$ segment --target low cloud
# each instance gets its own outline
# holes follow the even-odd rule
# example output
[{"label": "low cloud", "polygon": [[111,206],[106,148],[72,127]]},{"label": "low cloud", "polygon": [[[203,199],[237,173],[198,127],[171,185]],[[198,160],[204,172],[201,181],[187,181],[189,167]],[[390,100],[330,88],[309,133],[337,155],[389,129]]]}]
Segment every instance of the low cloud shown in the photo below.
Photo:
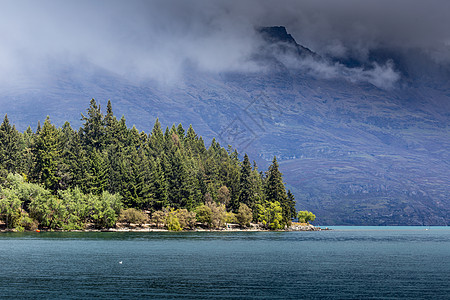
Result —
[{"label": "low cloud", "polygon": [[372,62],[360,67],[349,67],[342,63],[331,60],[323,57],[311,55],[298,55],[297,48],[293,45],[281,42],[270,46],[268,51],[271,56],[275,58],[286,68],[293,72],[302,72],[318,78],[331,79],[343,79],[352,82],[368,82],[382,89],[393,89],[401,77],[400,72],[395,69],[394,61],[390,60],[383,62]]},{"label": "low cloud", "polygon": [[[450,2],[442,0],[421,1],[417,0],[401,0],[393,2],[385,0],[361,1],[348,0],[340,1],[249,0],[240,2],[195,0],[189,1],[150,1],[132,0],[128,1],[102,0],[68,2],[64,1],[0,1],[0,86],[11,85],[38,84],[52,79],[52,72],[58,67],[63,66],[79,72],[88,72],[90,64],[118,74],[134,81],[151,80],[168,83],[182,79],[185,72],[192,68],[202,71],[216,73],[232,71],[245,72],[255,72],[265,68],[250,58],[262,47],[262,42],[254,28],[261,26],[284,25],[299,43],[324,56],[343,58],[353,56],[365,59],[371,49],[381,46],[419,47],[439,61],[449,61],[448,48],[450,20],[447,13],[450,9]],[[318,76],[343,77],[349,80],[368,81],[380,87],[390,87],[399,78],[392,63],[375,64],[369,69],[347,68],[342,65],[312,61],[302,61],[302,65]]]},{"label": "low cloud", "polygon": [[382,65],[376,63],[372,63],[371,67],[358,67],[350,68],[340,63],[333,63],[313,60],[311,59],[307,59],[300,62],[300,66],[310,73],[311,75],[327,79],[340,78],[353,82],[368,82],[382,89],[392,89],[401,77],[400,73],[394,69],[393,61],[389,61]]}]

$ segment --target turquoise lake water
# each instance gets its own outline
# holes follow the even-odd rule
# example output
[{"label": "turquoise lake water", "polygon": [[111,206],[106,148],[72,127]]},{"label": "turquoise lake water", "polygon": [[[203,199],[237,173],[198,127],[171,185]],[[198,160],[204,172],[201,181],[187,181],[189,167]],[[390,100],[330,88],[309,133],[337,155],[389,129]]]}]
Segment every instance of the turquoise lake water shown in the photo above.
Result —
[{"label": "turquoise lake water", "polygon": [[228,232],[138,233],[0,233],[0,298],[17,299],[78,299],[82,298],[111,299],[175,299],[179,298],[194,299],[450,299],[450,227],[332,227],[333,231],[311,232]]}]

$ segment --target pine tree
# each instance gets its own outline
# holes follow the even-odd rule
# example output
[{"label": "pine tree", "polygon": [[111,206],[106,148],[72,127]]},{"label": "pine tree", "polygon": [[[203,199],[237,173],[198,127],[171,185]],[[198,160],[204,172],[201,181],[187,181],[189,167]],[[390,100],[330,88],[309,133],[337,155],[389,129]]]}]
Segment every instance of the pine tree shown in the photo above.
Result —
[{"label": "pine tree", "polygon": [[[218,205],[211,203],[219,201],[224,211],[226,205],[228,209],[237,212],[241,204],[253,208],[253,216],[255,220],[260,216],[261,208],[274,206],[282,208],[283,221],[274,227],[287,225],[295,214],[295,199],[291,192],[287,193],[275,158],[266,175],[258,170],[255,163],[253,169],[246,153],[241,163],[237,151],[230,146],[226,149],[213,139],[207,150],[203,139],[197,135],[191,125],[186,132],[181,124],[167,128],[164,134],[157,118],[150,136],[134,127],[128,129],[124,116],[118,121],[113,113],[111,102],[109,101],[104,119],[99,106],[92,98],[86,116],[82,115],[83,125],[78,131],[73,129],[67,121],[61,128],[55,128],[48,116],[41,128],[40,121],[35,134],[30,127],[22,134],[9,124],[7,115],[0,127],[0,175],[5,179],[8,172],[22,172],[27,180],[41,184],[47,189],[51,190],[55,195],[41,200],[53,208],[46,212],[53,214],[52,209],[56,209],[61,216],[54,215],[46,226],[56,227],[65,225],[70,214],[59,197],[70,195],[76,188],[79,194],[87,194],[83,201],[91,201],[98,211],[101,211],[99,199],[108,193],[119,194],[125,206],[143,209],[160,210],[170,205],[174,208],[195,210],[206,198],[212,207]],[[114,218],[114,212],[109,211],[109,215]],[[86,217],[92,212],[86,212]]]},{"label": "pine tree", "polygon": [[164,135],[161,128],[161,125],[158,118],[157,118],[154,125],[149,141],[149,145],[153,156],[155,157],[160,155],[163,151],[164,143]]},{"label": "pine tree", "polygon": [[145,144],[143,144],[138,151],[138,159],[139,163],[137,167],[137,176],[136,180],[137,184],[137,191],[139,202],[139,207],[143,209],[150,209],[152,204],[151,185],[150,186],[151,176],[151,171],[152,167],[151,162],[149,158],[146,154],[147,152],[145,148]]},{"label": "pine tree", "polygon": [[185,137],[185,131],[181,123],[180,123],[177,128],[177,134],[181,141],[183,141]]},{"label": "pine tree", "polygon": [[0,170],[4,169],[3,174],[10,172],[15,173],[18,167],[20,151],[19,153],[19,141],[20,135],[15,126],[11,126],[8,119],[6,114],[0,128]]},{"label": "pine tree", "polygon": [[[266,199],[265,190],[265,185],[263,172],[260,173],[255,161],[254,164],[251,175],[251,178],[254,190],[254,198],[255,208],[257,204],[262,204],[264,203]],[[254,218],[256,221],[257,217],[257,213],[256,209],[253,209]]]},{"label": "pine tree", "polygon": [[168,187],[164,172],[162,167],[163,163],[159,157],[151,162],[151,166],[150,192],[152,196],[152,206],[154,210],[160,210],[165,207],[169,204],[168,199]]},{"label": "pine tree", "polygon": [[185,193],[185,198],[186,200],[184,204],[186,209],[194,209],[197,205],[201,203],[203,194],[201,188],[198,178],[199,170],[198,164],[195,159],[185,158],[184,164],[186,168],[186,177],[183,184],[183,188]]},{"label": "pine tree", "polygon": [[168,185],[169,191],[169,201],[170,205],[176,208],[181,208],[185,206],[187,202],[189,197],[189,193],[186,187],[187,175],[187,168],[182,154],[180,150],[176,150],[173,156],[169,157],[169,163],[171,166],[171,172],[166,173],[167,177],[166,177]]},{"label": "pine tree", "polygon": [[237,152],[232,150],[227,152],[224,148],[220,148],[221,158],[219,162],[221,166],[221,181],[229,188],[231,197],[230,206],[227,208],[237,213],[239,206],[240,186],[240,163],[238,159]]},{"label": "pine tree", "polygon": [[251,176],[252,170],[250,162],[247,154],[244,155],[244,161],[243,159],[240,175],[240,187],[239,202],[242,203],[246,204],[249,208],[253,209],[254,208],[253,189],[252,180]]},{"label": "pine tree", "polygon": [[95,195],[100,195],[106,190],[108,182],[108,171],[106,163],[106,153],[101,152],[98,150],[93,149],[90,153],[89,160],[89,165],[90,167],[87,176],[86,181],[87,191]]},{"label": "pine tree", "polygon": [[23,133],[22,138],[23,147],[22,147],[20,155],[20,173],[28,176],[31,174],[34,167],[34,159],[33,152],[32,152],[35,136],[30,126],[28,126],[27,130]]},{"label": "pine tree", "polygon": [[198,137],[193,128],[192,125],[190,125],[186,133],[186,135],[184,139],[184,146],[186,150],[194,154],[198,153],[196,152]]},{"label": "pine tree", "polygon": [[58,131],[58,153],[60,154],[58,158],[58,171],[59,185],[59,189],[65,190],[71,186],[73,186],[72,165],[74,160],[78,159],[73,152],[73,144],[75,137],[76,133],[71,127],[69,122],[66,122],[63,126],[61,130]]},{"label": "pine tree", "polygon": [[118,193],[124,190],[124,186],[123,186],[125,179],[126,166],[125,161],[124,150],[119,143],[116,145],[112,145],[108,148],[107,153],[108,178],[108,191],[113,194]]},{"label": "pine tree", "polygon": [[44,185],[45,188],[55,192],[58,187],[57,166],[58,152],[58,135],[56,127],[51,124],[49,117],[47,117],[42,128],[37,137],[34,149],[36,160],[34,175],[36,180]]},{"label": "pine tree", "polygon": [[294,195],[292,194],[290,190],[288,190],[287,196],[288,200],[287,202],[290,209],[290,215],[291,219],[292,219],[296,218],[297,214],[297,212],[295,206],[296,203]]},{"label": "pine tree", "polygon": [[40,121],[38,121],[37,128],[35,134],[38,135],[40,133],[41,129],[41,125]]},{"label": "pine tree", "polygon": [[266,193],[267,201],[272,202],[279,202],[283,210],[283,220],[284,224],[288,224],[291,219],[291,210],[289,205],[285,187],[282,178],[282,174],[279,170],[279,166],[275,156],[273,161],[269,168],[267,176],[266,187]]},{"label": "pine tree", "polygon": [[107,128],[109,127],[111,128],[114,126],[115,120],[114,121],[115,118],[113,113],[111,101],[109,100],[108,99],[107,106],[107,112],[104,119],[104,123]]},{"label": "pine tree", "polygon": [[89,191],[87,179],[88,181],[88,174],[90,169],[89,158],[88,153],[83,146],[82,141],[81,143],[82,138],[79,132],[75,132],[72,142],[70,143],[69,150],[66,154],[70,157],[69,160],[70,169],[72,181],[71,187],[78,187],[85,193]]},{"label": "pine tree", "polygon": [[120,125],[118,120],[116,118],[113,113],[111,102],[110,99],[107,104],[107,112],[104,119],[105,132],[104,133],[104,144],[106,148],[107,148],[114,144],[118,142],[117,137]]},{"label": "pine tree", "polygon": [[93,148],[97,150],[101,150],[103,146],[104,138],[105,131],[104,126],[103,114],[101,113],[101,109],[94,99],[91,99],[90,106],[87,111],[87,116],[82,115],[81,113],[82,119],[80,120],[84,121],[83,126],[80,130],[83,140],[84,144],[89,147]]}]

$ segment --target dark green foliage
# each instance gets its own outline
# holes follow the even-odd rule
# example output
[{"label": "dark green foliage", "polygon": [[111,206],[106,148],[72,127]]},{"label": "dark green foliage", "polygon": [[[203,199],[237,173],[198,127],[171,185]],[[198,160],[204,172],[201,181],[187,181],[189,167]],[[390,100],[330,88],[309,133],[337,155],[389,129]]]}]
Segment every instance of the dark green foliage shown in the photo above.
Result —
[{"label": "dark green foliage", "polygon": [[85,184],[87,192],[91,193],[95,195],[100,195],[107,187],[108,177],[106,160],[107,161],[106,153],[102,152],[98,150],[93,150],[90,152],[89,163],[89,169],[86,178],[86,184]]},{"label": "dark green foliage", "polygon": [[168,198],[168,187],[163,168],[163,165],[159,157],[151,161],[151,174],[150,179],[149,192],[151,199],[151,206],[156,210],[160,210],[165,207],[169,205]]},{"label": "dark green foliage", "polygon": [[91,147],[98,150],[101,149],[105,134],[104,123],[103,116],[101,112],[100,105],[97,105],[96,101],[93,98],[90,102],[90,106],[87,111],[87,117],[82,114],[82,119],[84,122],[83,126],[80,130],[81,135],[83,141],[86,146]]},{"label": "dark green foliage", "polygon": [[14,126],[10,125],[7,115],[5,115],[4,119],[0,127],[0,180],[3,178],[4,180],[8,172],[16,172],[18,168],[20,153],[20,135]]},{"label": "dark green foliage", "polygon": [[278,163],[275,156],[273,161],[269,168],[267,176],[266,185],[266,192],[267,200],[273,202],[277,201],[281,203],[286,202],[287,197],[285,188],[282,179],[282,175],[279,169]]},{"label": "dark green foliage", "polygon": [[56,127],[51,124],[49,117],[47,117],[42,128],[37,135],[34,148],[33,148],[35,156],[35,167],[33,177],[35,181],[43,184],[46,189],[56,192],[58,188],[58,183],[59,179],[57,175],[58,159],[59,155],[58,134]]},{"label": "dark green foliage", "polygon": [[296,203],[294,195],[292,194],[290,190],[288,190],[287,195],[287,206],[288,206],[290,210],[290,214],[291,220],[295,218],[297,216],[297,212],[295,206]]},{"label": "dark green foliage", "polygon": [[286,225],[290,225],[291,221],[294,216],[291,215],[292,209],[290,201],[288,198],[284,184],[282,179],[282,175],[279,169],[278,163],[276,157],[274,157],[273,161],[269,168],[267,175],[266,184],[266,193],[267,201],[277,203],[281,206],[282,210],[282,224]]},{"label": "dark green foliage", "polygon": [[17,173],[26,174],[31,174],[34,167],[34,158],[32,150],[33,150],[34,137],[34,133],[32,131],[30,125],[22,135],[21,138],[20,155],[18,163],[19,167],[20,166],[18,171],[16,170]]},{"label": "dark green foliage", "polygon": [[[74,143],[76,134],[67,121],[63,126],[58,132],[58,148],[59,158],[57,161],[58,165],[57,170],[57,177],[59,178],[58,189],[65,190],[70,186],[74,185],[73,167],[73,162],[79,157],[73,152],[75,147]],[[27,174],[26,170],[24,173]]]},{"label": "dark green foliage", "polygon": [[[193,227],[195,218],[192,214],[196,211],[198,220],[209,227],[219,228],[223,226],[228,215],[238,214],[241,225],[248,225],[250,221],[258,219],[258,207],[267,207],[267,202],[278,203],[282,209],[282,221],[270,227],[277,228],[288,224],[295,215],[295,197],[286,190],[275,158],[266,176],[251,164],[246,153],[241,163],[238,152],[230,146],[225,150],[214,138],[207,150],[203,139],[197,135],[192,126],[185,131],[182,125],[167,127],[164,134],[159,119],[155,121],[151,134],[140,132],[134,127],[128,129],[124,116],[119,120],[115,117],[109,100],[105,116],[96,101],[92,99],[86,115],[82,115],[83,125],[78,131],[73,129],[67,121],[61,128],[55,128],[48,117],[41,128],[40,122],[35,134],[29,127],[24,133],[19,133],[6,117],[0,127],[0,184],[3,183],[1,216],[8,221],[8,226],[18,226],[21,221],[27,228],[33,226],[25,216],[39,221],[40,226],[50,228],[79,229],[91,222],[97,227],[114,227],[122,206],[152,212],[161,211],[170,206],[172,213],[165,216],[166,227],[169,222],[172,229]],[[23,174],[23,179],[6,182],[7,173]],[[31,196],[22,196],[28,188]],[[20,182],[11,188],[11,182]],[[125,214],[131,214],[131,210],[125,210]]]},{"label": "dark green foliage", "polygon": [[240,189],[239,202],[242,203],[246,204],[248,207],[253,208],[255,203],[254,202],[253,191],[253,187],[251,175],[252,171],[251,165],[248,157],[245,153],[244,158],[244,159],[242,163],[240,181]]}]

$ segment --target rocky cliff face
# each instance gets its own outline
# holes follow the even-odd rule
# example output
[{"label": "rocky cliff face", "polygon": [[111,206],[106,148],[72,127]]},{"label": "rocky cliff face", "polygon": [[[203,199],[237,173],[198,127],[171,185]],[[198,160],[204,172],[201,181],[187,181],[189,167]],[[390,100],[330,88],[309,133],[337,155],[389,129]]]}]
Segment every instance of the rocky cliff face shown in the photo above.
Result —
[{"label": "rocky cliff face", "polygon": [[261,35],[263,39],[267,42],[266,46],[268,45],[273,47],[277,45],[286,48],[284,49],[292,48],[296,50],[294,54],[302,56],[309,56],[313,57],[318,58],[320,57],[309,49],[297,43],[295,39],[289,34],[284,26],[275,26],[271,27],[262,27],[258,28],[258,31]]},{"label": "rocky cliff face", "polygon": [[449,161],[450,137],[449,133],[450,101],[449,67],[436,64],[421,54],[382,49],[364,61],[349,59],[323,58],[297,43],[284,27],[259,28],[264,43],[251,59],[261,67],[260,71],[211,74],[191,68],[185,72],[182,82],[168,86],[162,86],[154,82],[131,82],[125,78],[90,65],[82,75],[70,67],[54,69],[53,76],[44,83],[17,89],[11,86],[0,91],[0,114],[8,113],[9,118],[22,130],[49,115],[58,126],[68,119],[75,127],[80,125],[80,114],[88,105],[91,97],[104,104],[111,98],[116,115],[125,115],[129,126],[135,124],[139,129],[150,131],[157,116],[165,126],[174,123],[192,124],[198,133],[208,140],[216,136],[221,144],[231,144],[241,153],[246,152],[264,168],[277,154],[287,184],[295,193],[299,209],[307,209],[315,212],[318,224],[409,225],[450,225],[450,168]]}]

